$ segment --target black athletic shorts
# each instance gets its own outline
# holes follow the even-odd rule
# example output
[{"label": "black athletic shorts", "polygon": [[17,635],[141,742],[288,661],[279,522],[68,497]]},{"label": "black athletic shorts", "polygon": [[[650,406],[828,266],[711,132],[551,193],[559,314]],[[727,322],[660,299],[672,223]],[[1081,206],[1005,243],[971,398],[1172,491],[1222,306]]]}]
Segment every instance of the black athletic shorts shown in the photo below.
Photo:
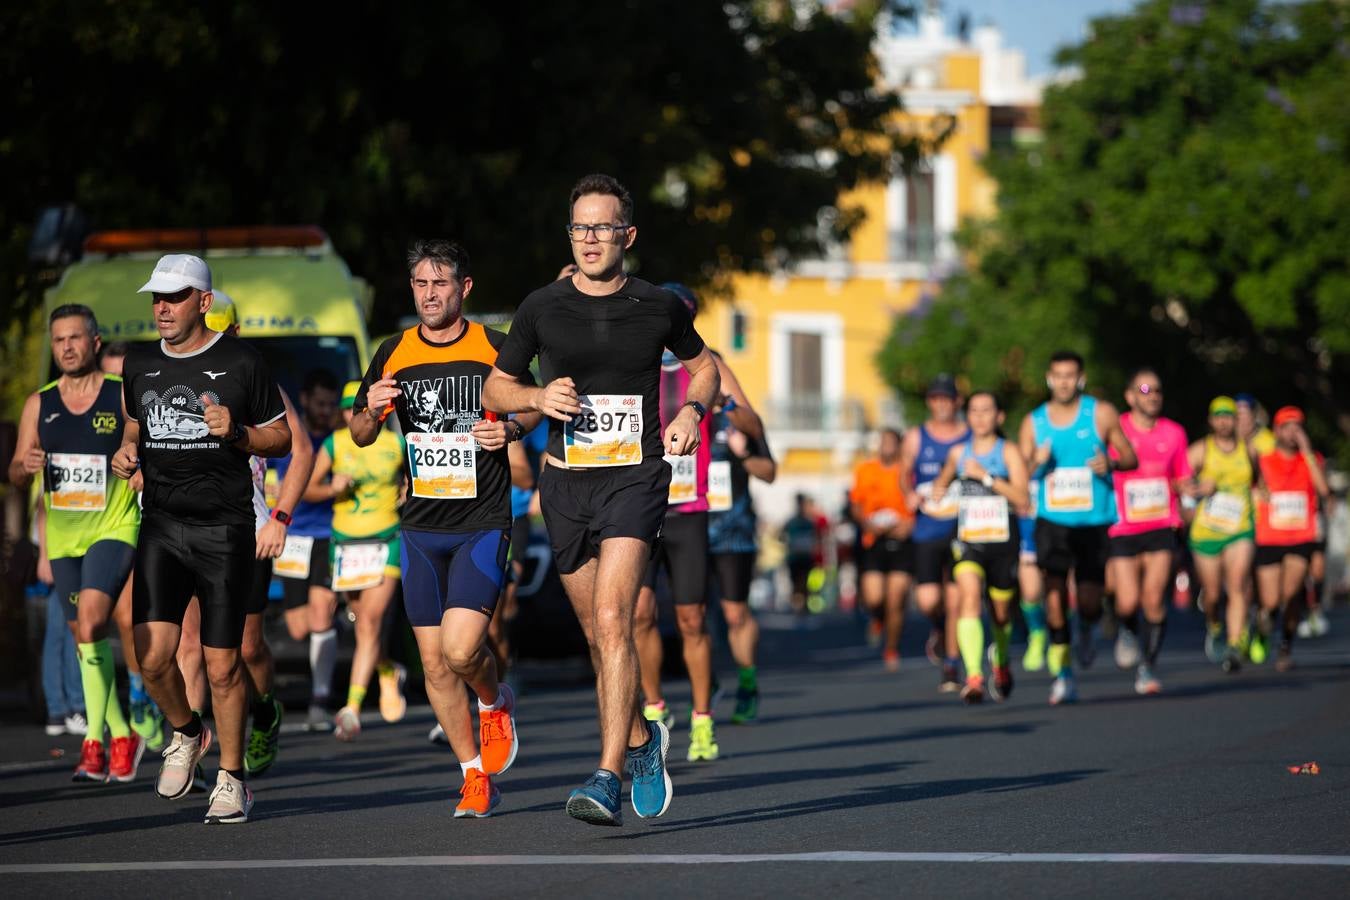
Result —
[{"label": "black athletic shorts", "polygon": [[632,537],[652,544],[660,535],[666,516],[671,467],[660,456],[635,465],[610,469],[566,469],[550,464],[544,465],[539,482],[541,504],[557,571],[564,575],[574,572],[598,556],[601,542],[607,538]]},{"label": "black athletic shorts", "polygon": [[80,591],[87,589],[96,590],[108,595],[116,603],[131,571],[135,553],[135,547],[120,540],[100,540],[91,545],[83,556],[58,558],[50,560],[53,578],[53,589],[62,600],[66,621],[75,621],[77,617],[77,605]]},{"label": "black athletic shorts", "polygon": [[916,585],[939,584],[950,580],[953,565],[952,546],[952,539],[950,537],[938,540],[921,542],[914,542],[914,580]]},{"label": "black athletic shorts", "polygon": [[330,539],[315,537],[311,548],[308,578],[281,577],[285,610],[289,610],[306,606],[309,601],[309,587],[316,586],[332,589],[332,573]]},{"label": "black athletic shorts", "polygon": [[1104,584],[1108,539],[1108,525],[1071,527],[1037,518],[1035,526],[1035,536],[1038,564],[1048,575],[1066,576],[1071,570],[1079,584]]},{"label": "black athletic shorts", "polygon": [[992,599],[1003,601],[1011,599],[1018,585],[1018,570],[1020,562],[1020,541],[1015,539],[1010,541],[990,544],[961,542],[952,544],[954,561],[953,574],[958,575],[968,568],[973,568],[984,580],[986,589]]},{"label": "black athletic shorts", "polygon": [[660,538],[654,544],[643,582],[644,587],[655,589],[660,569],[664,566],[670,584],[672,599],[676,605],[693,605],[706,603],[708,564],[708,512],[679,513],[671,511],[667,514]]},{"label": "black athletic shorts", "polygon": [[890,537],[878,537],[870,547],[865,547],[862,551],[858,566],[863,573],[876,572],[885,574],[896,573],[912,574],[915,569],[915,545],[909,540]]},{"label": "black athletic shorts", "polygon": [[186,608],[194,595],[200,599],[202,645],[221,649],[240,648],[254,574],[255,538],[253,524],[209,525],[187,524],[160,513],[143,519],[136,551],[133,590],[133,623],[166,622],[181,626]]},{"label": "black athletic shorts", "polygon": [[1177,544],[1175,531],[1170,526],[1130,535],[1113,536],[1109,537],[1108,558],[1133,557],[1144,553],[1157,552],[1176,552]]},{"label": "black athletic shorts", "polygon": [[1254,567],[1260,567],[1280,564],[1286,556],[1298,556],[1310,562],[1313,555],[1319,548],[1317,542],[1310,542],[1292,545],[1258,545],[1255,552]]},{"label": "black athletic shorts", "polygon": [[254,559],[253,576],[246,611],[249,616],[263,613],[267,607],[272,576],[272,559],[259,560]]},{"label": "black athletic shorts", "polygon": [[751,585],[753,581],[758,554],[752,552],[712,554],[710,568],[715,589],[712,595],[715,599],[738,603],[748,603]]}]

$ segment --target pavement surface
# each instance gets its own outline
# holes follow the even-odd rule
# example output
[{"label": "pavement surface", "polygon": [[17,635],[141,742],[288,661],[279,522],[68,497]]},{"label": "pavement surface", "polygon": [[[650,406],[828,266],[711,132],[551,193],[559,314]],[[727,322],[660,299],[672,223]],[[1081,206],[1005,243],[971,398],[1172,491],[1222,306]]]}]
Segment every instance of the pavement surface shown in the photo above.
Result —
[{"label": "pavement surface", "polygon": [[[425,896],[479,889],[506,896],[846,896],[1335,897],[1350,897],[1350,610],[1333,611],[1329,636],[1295,645],[1296,670],[1282,675],[1266,664],[1228,677],[1203,660],[1198,616],[1174,614],[1159,674],[1167,690],[1161,697],[1135,697],[1131,675],[1115,669],[1104,641],[1094,668],[1080,674],[1081,703],[1064,709],[1047,706],[1048,676],[1021,672],[1009,702],[970,707],[936,691],[937,673],[922,656],[923,623],[909,623],[903,672],[886,674],[852,618],[827,614],[802,623],[770,615],[764,624],[761,721],[752,726],[718,725],[722,760],[687,764],[687,687],[671,682],[667,692],[683,715],[671,742],[674,803],[661,819],[640,820],[628,810],[623,828],[590,827],[564,815],[565,795],[591,772],[597,747],[592,689],[550,671],[523,669],[517,716],[522,751],[513,769],[498,779],[504,802],[489,820],[452,820],[460,776],[450,752],[425,741],[431,713],[417,706],[396,726],[368,714],[357,743],[296,731],[301,712],[291,711],[277,768],[256,781],[253,820],[241,826],[204,827],[205,794],[170,803],[152,795],[157,759],[147,754],[136,783],[111,786],[72,785],[78,738],[48,738],[30,723],[0,723],[0,897],[123,896],[190,891],[197,896]],[[1321,775],[1292,775],[1286,766],[1318,761]]]}]

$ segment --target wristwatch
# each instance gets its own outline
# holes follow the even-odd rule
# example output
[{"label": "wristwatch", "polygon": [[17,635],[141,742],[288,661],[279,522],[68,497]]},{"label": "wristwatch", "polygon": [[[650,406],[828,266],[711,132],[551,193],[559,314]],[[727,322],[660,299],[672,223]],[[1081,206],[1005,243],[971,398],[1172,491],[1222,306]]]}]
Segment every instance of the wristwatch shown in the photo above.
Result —
[{"label": "wristwatch", "polygon": [[988,489],[993,489],[995,480],[994,476],[986,472],[982,480],[983,486]]},{"label": "wristwatch", "polygon": [[246,428],[235,421],[230,435],[226,438],[226,442],[230,444],[236,444],[245,438],[247,434]]},{"label": "wristwatch", "polygon": [[507,421],[507,425],[514,426],[514,438],[508,438],[509,443],[511,440],[518,441],[522,440],[525,432],[522,425],[517,421],[513,419]]},{"label": "wristwatch", "polygon": [[695,400],[688,400],[682,405],[684,406],[691,407],[696,413],[700,422],[706,417],[706,406]]},{"label": "wristwatch", "polygon": [[289,526],[292,521],[292,515],[278,508],[272,510],[270,518],[277,521],[285,526]]}]

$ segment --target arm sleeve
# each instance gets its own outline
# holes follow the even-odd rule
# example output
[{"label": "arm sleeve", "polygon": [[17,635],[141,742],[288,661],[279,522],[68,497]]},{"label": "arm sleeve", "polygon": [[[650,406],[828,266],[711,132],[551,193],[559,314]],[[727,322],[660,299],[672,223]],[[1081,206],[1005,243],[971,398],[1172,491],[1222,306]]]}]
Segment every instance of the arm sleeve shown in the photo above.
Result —
[{"label": "arm sleeve", "polygon": [[256,426],[268,424],[285,416],[285,408],[278,386],[271,374],[270,369],[260,354],[255,354],[249,369],[250,381],[247,387],[248,397],[247,424]]},{"label": "arm sleeve", "polygon": [[495,366],[501,371],[517,378],[528,373],[530,363],[539,352],[536,317],[537,304],[526,298],[519,308],[513,320],[511,329],[500,346]]},{"label": "arm sleeve", "polygon": [[667,305],[669,320],[669,332],[665,345],[681,360],[693,359],[705,349],[705,343],[694,327],[693,321],[683,303],[673,295],[670,295]]}]

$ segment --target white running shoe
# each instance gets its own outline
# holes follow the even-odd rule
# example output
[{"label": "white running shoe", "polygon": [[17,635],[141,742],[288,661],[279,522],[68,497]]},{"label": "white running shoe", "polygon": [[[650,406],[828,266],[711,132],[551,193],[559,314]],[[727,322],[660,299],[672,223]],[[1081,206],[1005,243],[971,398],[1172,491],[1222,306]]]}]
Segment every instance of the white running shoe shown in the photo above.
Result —
[{"label": "white running shoe", "polygon": [[217,784],[211,794],[209,807],[205,819],[206,824],[235,824],[247,822],[253,803],[253,795],[246,784],[222,769],[218,771]]},{"label": "white running shoe", "polygon": [[69,715],[64,718],[65,732],[74,735],[85,736],[88,732],[88,723],[85,714],[81,712],[75,712]]},{"label": "white running shoe", "polygon": [[1161,694],[1162,690],[1161,683],[1153,675],[1148,665],[1141,664],[1138,668],[1135,684],[1135,692],[1142,696]]},{"label": "white running shoe", "polygon": [[427,736],[428,741],[433,744],[443,744],[448,745],[449,742],[441,725],[438,722],[429,732]]},{"label": "white running shoe", "polygon": [[203,724],[198,738],[191,738],[177,731],[173,732],[171,741],[161,754],[163,759],[156,787],[157,794],[167,799],[178,799],[188,794],[193,788],[194,774],[198,764],[212,743],[212,731]]},{"label": "white running shoe", "polygon": [[334,721],[334,735],[339,741],[348,742],[354,741],[361,731],[361,726],[359,716],[356,711],[348,707],[343,707],[336,715]]},{"label": "white running shoe", "polygon": [[1075,703],[1078,698],[1075,681],[1072,675],[1062,674],[1053,681],[1049,699],[1050,705],[1056,705]]},{"label": "white running shoe", "polygon": [[1118,668],[1125,671],[1132,669],[1139,665],[1141,656],[1137,637],[1127,628],[1122,627],[1118,632],[1114,648],[1114,661]]}]

